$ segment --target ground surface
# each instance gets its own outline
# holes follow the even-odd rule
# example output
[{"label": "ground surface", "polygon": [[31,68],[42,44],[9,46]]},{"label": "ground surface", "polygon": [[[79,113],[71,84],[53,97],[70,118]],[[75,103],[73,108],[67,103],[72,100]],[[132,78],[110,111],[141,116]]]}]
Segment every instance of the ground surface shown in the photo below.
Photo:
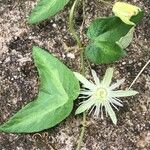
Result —
[{"label": "ground surface", "polygon": [[[51,19],[44,22],[38,25],[30,26],[26,23],[26,16],[28,15],[35,3],[35,0],[0,0],[0,123],[5,122],[11,116],[35,97],[38,92],[38,75],[32,59],[32,53],[31,49],[33,44],[38,45],[47,49],[63,61],[67,65],[75,70],[79,69],[78,53],[75,53],[66,51],[66,47],[74,47],[75,43],[68,31],[66,22],[70,5],[66,7],[65,11]],[[135,90],[139,91],[139,95],[132,98],[123,99],[124,107],[117,112],[118,120],[117,126],[113,125],[109,118],[104,120],[94,120],[88,117],[89,124],[87,128],[82,150],[146,150],[150,149],[150,110],[149,106],[150,100],[150,66],[148,66],[133,87]],[[82,116],[74,116],[74,111],[71,116],[57,126],[53,128],[40,133],[21,135],[0,133],[0,150],[63,150],[73,150],[76,145],[76,141],[78,138],[81,126],[80,123]],[[150,0],[132,0],[131,2],[145,10],[145,17],[136,29],[134,40],[131,45],[127,48],[128,56],[124,58],[120,61],[112,64],[116,68],[114,80],[125,77],[126,81],[121,88],[124,89],[129,86],[142,67],[150,58],[150,42],[150,29],[149,31],[150,23],[150,6]],[[99,16],[108,16],[111,12],[111,8],[101,3],[96,2],[96,0],[86,0],[85,7],[85,21],[82,33],[86,30],[91,20]],[[78,11],[76,19],[77,23],[77,28],[80,29],[83,20],[82,17],[82,6]],[[96,70],[101,75],[103,75],[108,65],[104,65],[96,66],[92,65],[92,68]]]}]

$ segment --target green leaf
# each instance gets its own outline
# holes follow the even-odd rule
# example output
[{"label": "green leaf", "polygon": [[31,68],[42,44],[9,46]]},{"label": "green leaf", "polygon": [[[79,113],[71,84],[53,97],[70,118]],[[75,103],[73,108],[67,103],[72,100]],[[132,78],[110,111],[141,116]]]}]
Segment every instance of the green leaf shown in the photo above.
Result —
[{"label": "green leaf", "polygon": [[90,44],[86,47],[85,54],[88,59],[92,62],[96,64],[105,64],[110,63],[114,61],[118,60],[123,56],[126,54],[124,50],[119,46],[116,43],[104,41],[97,41],[95,42]]},{"label": "green leaf", "polygon": [[[90,25],[88,29],[87,34],[88,38],[92,40],[93,41],[97,40],[102,41],[111,41],[116,42],[120,40],[120,38],[124,37],[130,30],[133,26],[132,25],[128,25],[121,21],[121,19],[115,16],[111,17],[108,17],[95,19]],[[143,16],[143,11],[137,15],[132,17],[131,20],[135,23],[137,24],[142,18]]]},{"label": "green leaf", "polygon": [[117,16],[125,23],[131,25],[135,25],[135,23],[131,21],[130,20],[132,16],[136,16],[141,10],[139,7],[123,2],[116,2],[113,7],[113,11],[115,15],[116,16]]},{"label": "green leaf", "polygon": [[64,8],[64,6],[71,0],[39,0],[37,6],[33,9],[31,14],[28,19],[28,23],[33,24],[38,23],[48,18],[53,16],[58,12]]},{"label": "green leaf", "polygon": [[131,25],[128,25],[124,23],[117,17],[109,17],[105,18],[101,18],[97,19],[94,21],[93,21],[88,30],[87,35],[91,40],[96,41],[94,40],[103,41],[108,41],[115,42],[119,40],[120,40],[120,38],[126,35],[132,27]]},{"label": "green leaf", "polygon": [[88,38],[92,40],[94,40],[100,35],[110,30],[111,28],[112,30],[112,26],[111,26],[113,23],[116,17],[106,17],[104,18],[98,18],[93,21],[92,22],[89,27],[87,33]]},{"label": "green leaf", "polygon": [[[115,16],[111,17],[109,17],[101,18],[94,20],[89,27],[87,33],[88,38],[92,41],[91,42],[86,48],[86,52],[85,53],[88,59],[90,59],[90,61],[96,63],[96,64],[103,63],[109,63],[120,59],[122,55],[123,57],[125,53],[122,49],[126,48],[131,42],[133,37],[133,32],[134,30],[132,25],[125,24],[121,19]],[[131,19],[134,23],[138,23],[142,18],[143,16],[143,12],[141,12],[137,15],[132,17]],[[116,45],[117,43],[118,45],[118,46]],[[113,45],[112,47],[110,46]],[[116,51],[115,49],[116,47]]]},{"label": "green leaf", "polygon": [[72,72],[63,64],[57,59],[51,55],[47,52],[37,47],[33,47],[33,57],[39,73],[41,83],[40,86],[38,97],[33,101],[28,104],[13,116],[9,121],[4,124],[0,126],[0,131],[17,133],[21,133],[26,132],[24,133],[38,132],[49,128],[54,126],[59,123],[63,120],[69,115],[72,110],[73,106],[73,100],[75,100],[79,94],[80,89],[79,87],[79,83],[78,81]]},{"label": "green leaf", "polygon": [[129,46],[133,39],[133,34],[135,29],[133,26],[129,31],[124,37],[120,38],[119,42],[118,40],[117,43],[122,49],[128,48],[127,47]]}]

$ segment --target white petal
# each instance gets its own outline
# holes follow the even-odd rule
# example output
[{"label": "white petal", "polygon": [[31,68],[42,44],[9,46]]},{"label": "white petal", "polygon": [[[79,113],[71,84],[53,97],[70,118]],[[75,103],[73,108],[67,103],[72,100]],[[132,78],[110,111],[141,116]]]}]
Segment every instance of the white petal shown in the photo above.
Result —
[{"label": "white petal", "polygon": [[120,79],[122,80],[118,80],[114,85],[113,83],[110,87],[111,91],[112,90],[118,87],[122,84],[124,84],[122,83],[126,80],[124,79]]},{"label": "white petal", "polygon": [[90,97],[89,95],[87,96],[79,96],[78,99],[86,99]]},{"label": "white petal", "polygon": [[80,92],[89,92],[90,90],[91,89],[86,89],[82,88],[81,87]]},{"label": "white petal", "polygon": [[93,105],[90,109],[89,113],[88,114],[90,115],[95,107],[95,105]]},{"label": "white petal", "polygon": [[110,96],[113,97],[126,97],[135,95],[139,92],[131,90],[122,91],[124,90],[119,90],[117,91],[111,91]]},{"label": "white petal", "polygon": [[118,100],[114,98],[110,98],[110,102],[114,103],[114,104],[122,107],[123,105],[119,102],[118,101]]},{"label": "white petal", "polygon": [[119,99],[115,97],[112,98],[116,100],[121,103],[123,102]]},{"label": "white petal", "polygon": [[100,106],[101,106],[99,102],[98,104],[94,105],[96,106],[94,114],[94,117],[98,118],[99,116],[100,110]]},{"label": "white petal", "polygon": [[91,96],[93,92],[89,91],[81,91],[80,94],[85,95],[87,95]]},{"label": "white petal", "polygon": [[119,110],[111,101],[111,105],[118,111]]},{"label": "white petal", "polygon": [[75,113],[75,114],[79,114],[85,111],[90,109],[90,106],[91,108],[94,103],[95,102],[90,99],[89,99],[85,101],[77,108],[77,109]]},{"label": "white petal", "polygon": [[117,124],[117,120],[116,115],[111,106],[109,103],[105,103],[105,105],[106,113],[107,111],[112,121],[115,125]]},{"label": "white petal", "polygon": [[103,79],[101,83],[102,84],[107,87],[110,85],[113,75],[113,70],[115,69],[111,68],[108,68],[106,71],[106,72]]},{"label": "white petal", "polygon": [[101,104],[100,108],[101,112],[101,119],[103,119],[103,106]]},{"label": "white petal", "polygon": [[99,85],[100,83],[100,81],[95,71],[93,70],[91,70],[92,75],[94,79],[96,85]]},{"label": "white petal", "polygon": [[91,89],[95,88],[95,85],[93,84],[89,81],[82,75],[76,72],[74,72],[74,74],[79,81],[85,85],[83,86],[89,89]]}]

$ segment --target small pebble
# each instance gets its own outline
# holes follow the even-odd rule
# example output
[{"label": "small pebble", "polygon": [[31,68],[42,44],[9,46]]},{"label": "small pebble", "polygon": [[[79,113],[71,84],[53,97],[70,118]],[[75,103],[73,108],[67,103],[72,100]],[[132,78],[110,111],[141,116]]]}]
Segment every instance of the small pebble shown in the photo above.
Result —
[{"label": "small pebble", "polygon": [[55,28],[58,26],[54,23],[52,26]]},{"label": "small pebble", "polygon": [[129,64],[132,64],[134,62],[131,60],[129,60]]},{"label": "small pebble", "polygon": [[71,53],[68,53],[67,56],[68,57],[72,59],[76,58],[75,57],[75,55]]}]

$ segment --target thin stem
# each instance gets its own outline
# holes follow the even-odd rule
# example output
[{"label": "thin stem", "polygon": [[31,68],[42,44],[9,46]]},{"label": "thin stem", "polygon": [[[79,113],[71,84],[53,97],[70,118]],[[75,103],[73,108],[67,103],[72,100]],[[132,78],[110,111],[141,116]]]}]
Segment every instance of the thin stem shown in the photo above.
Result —
[{"label": "thin stem", "polygon": [[81,48],[80,53],[80,57],[81,61],[80,59],[81,63],[81,67],[80,72],[83,74],[81,75],[85,75],[85,70],[84,57],[84,48]]},{"label": "thin stem", "polygon": [[76,32],[74,27],[74,23],[73,18],[74,20],[74,14],[76,6],[80,0],[75,0],[73,5],[70,11],[69,18],[69,29],[72,34],[72,35],[75,39],[77,42],[79,48],[82,48],[82,44],[79,37],[78,36]]},{"label": "thin stem", "polygon": [[86,113],[84,111],[83,115],[83,119],[81,131],[80,136],[78,142],[78,146],[77,144],[76,150],[80,150],[81,148],[81,146],[82,144],[85,131],[86,123],[85,125],[86,121]]},{"label": "thin stem", "polygon": [[[75,9],[77,5],[80,0],[75,0],[73,5],[70,11],[69,18],[69,27],[70,31],[72,34],[72,35],[75,39],[77,43],[78,47],[80,51],[80,55],[81,67],[81,72],[84,76],[85,75],[85,71],[84,58],[84,47],[82,45],[80,38],[76,32],[74,26],[74,15]],[[86,125],[85,127],[86,121],[86,114],[84,111],[83,115],[83,119],[82,124],[83,125],[81,129],[81,131],[78,142],[76,150],[80,150],[81,148],[81,144],[82,146],[83,138],[85,133],[85,129]]]},{"label": "thin stem", "polygon": [[141,74],[148,65],[150,63],[150,59],[143,67],[136,77],[131,84],[129,88],[130,89],[136,81]]}]

